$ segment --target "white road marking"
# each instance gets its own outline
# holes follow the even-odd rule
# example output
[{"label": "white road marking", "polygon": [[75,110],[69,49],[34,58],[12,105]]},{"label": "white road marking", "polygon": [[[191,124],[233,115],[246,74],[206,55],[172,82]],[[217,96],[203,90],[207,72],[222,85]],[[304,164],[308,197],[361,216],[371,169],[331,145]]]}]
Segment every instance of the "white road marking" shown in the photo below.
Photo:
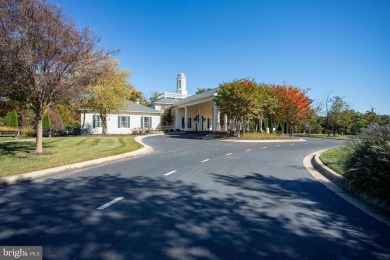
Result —
[{"label": "white road marking", "polygon": [[206,159],[202,161],[200,162],[206,162],[210,160],[211,159]]},{"label": "white road marking", "polygon": [[113,200],[112,200],[109,202],[97,208],[98,210],[102,210],[121,200],[125,197],[118,197],[116,198]]},{"label": "white road marking", "polygon": [[245,151],[249,151],[248,152],[252,150],[253,149],[249,149]]},{"label": "white road marking", "polygon": [[262,147],[264,149],[268,147]]},{"label": "white road marking", "polygon": [[229,154],[225,154],[228,156],[234,154],[232,153],[227,153]]},{"label": "white road marking", "polygon": [[178,171],[174,170],[172,171],[171,171],[167,173],[163,174],[166,176],[167,176],[176,172]]},{"label": "white road marking", "polygon": [[279,146],[281,145],[277,145],[275,146]]},{"label": "white road marking", "polygon": [[295,144],[291,144],[289,145],[293,145]]}]

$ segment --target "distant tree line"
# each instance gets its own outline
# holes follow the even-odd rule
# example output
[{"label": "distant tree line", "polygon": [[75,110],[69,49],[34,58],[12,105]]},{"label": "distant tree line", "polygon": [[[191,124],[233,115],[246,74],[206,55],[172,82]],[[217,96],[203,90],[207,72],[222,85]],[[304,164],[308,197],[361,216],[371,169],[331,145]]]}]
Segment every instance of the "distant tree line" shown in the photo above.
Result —
[{"label": "distant tree line", "polygon": [[382,115],[375,113],[373,108],[369,111],[363,113],[352,109],[342,97],[338,96],[327,97],[324,104],[321,104],[311,108],[311,112],[307,120],[299,125],[297,131],[310,134],[312,133],[316,134],[338,135],[354,135],[361,132],[364,129],[373,124],[384,125],[390,125],[390,116],[386,114]]}]

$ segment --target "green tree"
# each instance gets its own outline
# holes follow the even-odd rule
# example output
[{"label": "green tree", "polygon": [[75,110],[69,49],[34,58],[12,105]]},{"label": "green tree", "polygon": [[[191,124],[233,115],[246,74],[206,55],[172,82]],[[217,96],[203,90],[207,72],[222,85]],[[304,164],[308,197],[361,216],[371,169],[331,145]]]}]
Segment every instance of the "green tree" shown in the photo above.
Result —
[{"label": "green tree", "polygon": [[134,92],[137,92],[131,84],[126,80],[131,74],[126,70],[121,70],[117,67],[119,62],[108,57],[99,64],[99,73],[96,77],[95,81],[87,87],[84,103],[83,101],[84,108],[93,110],[99,113],[102,123],[102,134],[107,134],[107,115],[113,112],[115,112],[123,108],[129,104],[128,99]]},{"label": "green tree", "polygon": [[162,115],[161,116],[161,124],[165,126],[171,126],[173,124],[175,116],[174,115],[173,109],[171,107],[166,109],[165,109]]},{"label": "green tree", "polygon": [[17,112],[14,109],[11,114],[11,118],[10,127],[17,128],[18,128],[19,125],[18,116]]},{"label": "green tree", "polygon": [[160,98],[158,97],[164,93],[160,93],[156,91],[154,91],[153,93],[152,91],[151,97],[149,99],[149,103],[151,104],[155,102]]},{"label": "green tree", "polygon": [[50,131],[51,129],[51,123],[50,118],[48,113],[45,113],[43,117],[42,126],[43,130]]},{"label": "green tree", "polygon": [[347,104],[341,97],[337,96],[335,96],[329,100],[330,104],[330,109],[327,116],[328,116],[328,122],[329,120],[328,129],[328,137],[332,131],[334,137],[339,130],[342,124],[342,116],[344,112],[348,109],[348,105]]},{"label": "green tree", "polygon": [[9,111],[6,115],[5,120],[5,126],[10,127],[11,127],[12,115],[11,111],[10,113]]},{"label": "green tree", "polygon": [[228,118],[233,119],[236,123],[237,135],[240,136],[240,131],[243,130],[243,134],[245,134],[245,130],[243,124],[247,122],[251,119],[256,115],[260,114],[261,106],[258,101],[257,96],[259,89],[256,82],[253,80],[244,79],[240,79],[230,82],[221,84],[217,92],[216,103],[220,110],[221,114],[226,114]]},{"label": "green tree", "polygon": [[[273,127],[275,124],[277,113],[277,112],[280,108],[278,101],[276,97],[274,88],[268,85],[262,84],[259,85],[260,91],[257,102],[259,102],[261,107],[261,115],[262,119],[263,117],[267,119],[267,127],[266,125],[264,130],[265,132],[268,127],[272,133],[273,131]],[[259,98],[260,96],[261,100]]]},{"label": "green tree", "polygon": [[322,109],[322,105],[324,105],[320,102],[313,105],[311,106],[309,114],[307,120],[306,119],[305,131],[308,130],[309,137],[312,133],[319,133],[322,127],[321,126],[321,118],[320,114]]},{"label": "green tree", "polygon": [[373,107],[372,109],[371,107],[371,111],[366,111],[362,116],[362,120],[365,127],[365,128],[369,126],[369,125],[376,124],[380,124],[381,119],[380,118],[375,112]]},{"label": "green tree", "polygon": [[198,88],[196,92],[194,93],[197,94],[203,93],[207,91],[212,90],[212,88]]}]

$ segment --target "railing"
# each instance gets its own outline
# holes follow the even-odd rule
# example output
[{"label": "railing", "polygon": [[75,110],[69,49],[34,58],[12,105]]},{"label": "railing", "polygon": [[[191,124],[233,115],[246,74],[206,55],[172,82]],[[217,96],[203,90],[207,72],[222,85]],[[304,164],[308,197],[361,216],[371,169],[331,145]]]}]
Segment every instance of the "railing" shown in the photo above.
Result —
[{"label": "railing", "polygon": [[164,92],[164,93],[158,96],[158,99],[167,98],[182,99],[186,98],[185,97],[185,96],[181,94],[175,93]]}]

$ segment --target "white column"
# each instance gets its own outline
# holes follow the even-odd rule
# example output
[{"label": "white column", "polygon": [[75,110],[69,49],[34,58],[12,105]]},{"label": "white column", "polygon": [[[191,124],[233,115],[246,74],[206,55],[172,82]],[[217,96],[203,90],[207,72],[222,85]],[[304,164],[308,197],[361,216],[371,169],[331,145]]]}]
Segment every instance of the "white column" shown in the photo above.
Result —
[{"label": "white column", "polygon": [[179,110],[176,106],[175,111],[175,128],[174,130],[182,128],[180,126],[180,121]]},{"label": "white column", "polygon": [[228,121],[227,115],[225,113],[224,118],[224,129],[225,131],[229,130],[227,128],[228,124],[227,120]]},{"label": "white column", "polygon": [[203,119],[202,118],[201,109],[199,106],[199,115],[198,113],[199,116],[198,129],[196,130],[201,131],[202,131]]},{"label": "white column", "polygon": [[212,122],[213,132],[220,131],[220,124],[219,115],[220,113],[217,105],[214,102],[213,115]]},{"label": "white column", "polygon": [[221,130],[220,121],[220,112],[217,106],[216,121],[216,130],[219,131]]},{"label": "white column", "polygon": [[188,131],[188,109],[189,108],[185,107],[185,112],[184,119],[185,117],[184,122],[185,126],[184,131]]},{"label": "white column", "polygon": [[212,131],[215,132],[217,131],[217,119],[216,121],[217,115],[217,107],[215,103],[214,104],[212,118]]}]

